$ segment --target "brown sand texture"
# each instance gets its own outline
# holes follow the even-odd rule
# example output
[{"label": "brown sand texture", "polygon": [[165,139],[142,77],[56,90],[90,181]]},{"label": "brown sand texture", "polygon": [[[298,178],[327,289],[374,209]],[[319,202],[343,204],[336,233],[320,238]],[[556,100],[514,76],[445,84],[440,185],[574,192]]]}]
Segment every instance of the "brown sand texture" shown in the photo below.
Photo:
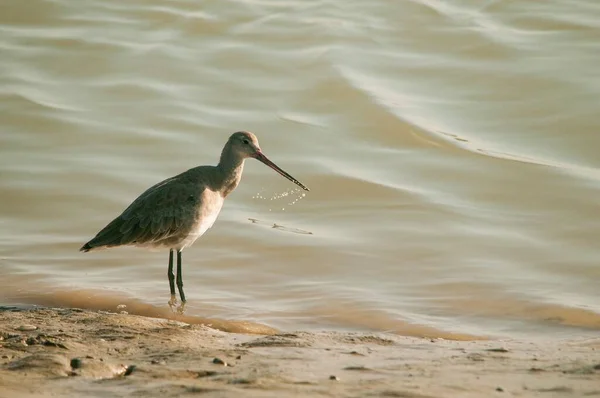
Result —
[{"label": "brown sand texture", "polygon": [[384,333],[306,332],[249,334],[231,333],[219,330],[212,325],[194,325],[172,320],[88,310],[43,308],[39,309],[5,308],[0,313],[0,397],[225,397],[391,397],[414,398],[439,397],[600,397],[600,338],[565,341],[543,341],[487,340],[467,341],[406,337]]}]

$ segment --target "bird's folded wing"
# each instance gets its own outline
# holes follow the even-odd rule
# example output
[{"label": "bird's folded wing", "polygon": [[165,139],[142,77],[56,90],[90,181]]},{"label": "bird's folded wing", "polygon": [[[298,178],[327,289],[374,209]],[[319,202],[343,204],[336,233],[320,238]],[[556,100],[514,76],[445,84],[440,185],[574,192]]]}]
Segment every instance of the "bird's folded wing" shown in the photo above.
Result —
[{"label": "bird's folded wing", "polygon": [[177,178],[171,178],[155,185],[142,194],[118,217],[101,230],[93,240],[94,246],[108,246],[134,244],[143,244],[157,242],[181,234],[185,234],[185,230],[195,219],[197,202],[202,197],[199,186],[181,181]]}]

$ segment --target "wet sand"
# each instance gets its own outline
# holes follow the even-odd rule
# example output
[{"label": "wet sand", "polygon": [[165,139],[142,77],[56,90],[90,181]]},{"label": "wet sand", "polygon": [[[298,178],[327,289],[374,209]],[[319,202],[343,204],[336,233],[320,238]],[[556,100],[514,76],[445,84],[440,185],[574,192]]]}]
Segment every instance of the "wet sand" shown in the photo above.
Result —
[{"label": "wet sand", "polygon": [[13,307],[0,310],[0,397],[84,396],[89,397],[124,396],[165,397],[194,396],[295,397],[329,396],[352,397],[378,396],[385,397],[488,397],[492,396],[547,397],[567,397],[600,396],[600,338],[563,341],[541,341],[491,340],[463,341],[409,337],[381,333],[305,332],[283,332],[265,329],[253,334],[228,332],[216,329],[217,325],[195,325],[173,320],[89,310],[42,308],[29,309]]}]

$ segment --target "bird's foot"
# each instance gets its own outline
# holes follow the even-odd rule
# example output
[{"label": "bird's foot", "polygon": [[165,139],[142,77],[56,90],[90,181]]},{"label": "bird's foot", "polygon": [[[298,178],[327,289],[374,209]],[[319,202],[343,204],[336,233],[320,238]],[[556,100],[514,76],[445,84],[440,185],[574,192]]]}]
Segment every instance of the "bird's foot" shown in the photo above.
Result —
[{"label": "bird's foot", "polygon": [[168,305],[174,313],[177,307],[178,301],[176,296],[175,295],[171,295],[171,297],[169,301],[168,300]]},{"label": "bird's foot", "polygon": [[173,313],[182,314],[183,314],[185,310],[185,306],[186,302],[184,301],[179,304],[179,303],[176,296],[174,295],[173,294],[168,302],[168,304],[171,309]]}]

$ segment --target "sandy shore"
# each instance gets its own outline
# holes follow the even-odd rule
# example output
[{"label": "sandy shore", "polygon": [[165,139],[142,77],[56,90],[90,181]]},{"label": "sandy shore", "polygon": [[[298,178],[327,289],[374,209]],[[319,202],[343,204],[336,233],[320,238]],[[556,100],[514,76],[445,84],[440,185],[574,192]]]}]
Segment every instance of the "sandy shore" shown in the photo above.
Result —
[{"label": "sandy shore", "polygon": [[302,397],[325,396],[356,397],[491,397],[495,396],[542,397],[581,397],[600,396],[600,339],[553,342],[502,341],[454,341],[438,339],[424,339],[385,334],[324,332],[320,333],[293,332],[264,335],[227,333],[204,325],[193,325],[171,320],[76,309],[7,309],[0,311],[0,352],[2,366],[0,372],[0,397],[52,397],[70,396],[93,397],[124,396],[155,397],[203,396],[210,397]]}]

